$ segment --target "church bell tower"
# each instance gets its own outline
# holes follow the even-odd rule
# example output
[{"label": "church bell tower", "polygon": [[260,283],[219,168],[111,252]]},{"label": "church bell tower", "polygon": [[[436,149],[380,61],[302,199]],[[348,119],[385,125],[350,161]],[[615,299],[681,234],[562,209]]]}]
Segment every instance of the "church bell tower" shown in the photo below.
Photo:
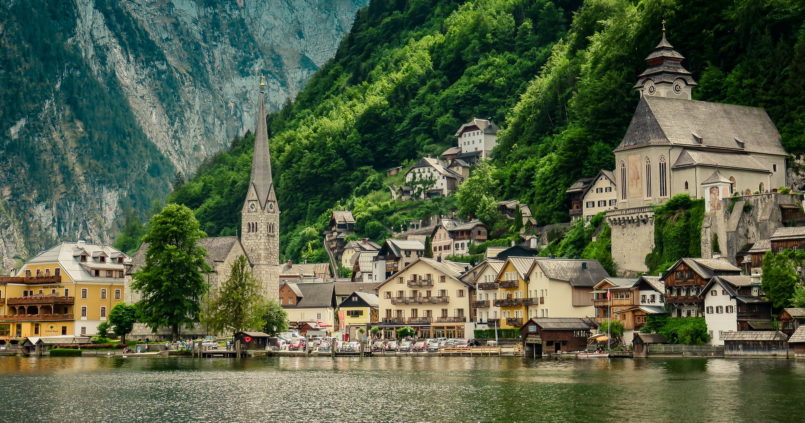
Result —
[{"label": "church bell tower", "polygon": [[264,99],[265,83],[261,75],[257,111],[253,159],[250,180],[245,201],[242,209],[241,242],[253,266],[253,275],[261,285],[265,298],[278,300],[279,288],[279,241],[280,213],[273,184]]},{"label": "church bell tower", "polygon": [[645,60],[648,66],[646,70],[638,76],[638,80],[633,88],[639,91],[641,97],[649,97],[653,96],[692,100],[692,88],[697,85],[690,72],[680,64],[685,58],[666,40],[665,22],[663,20],[662,39],[655,49]]}]

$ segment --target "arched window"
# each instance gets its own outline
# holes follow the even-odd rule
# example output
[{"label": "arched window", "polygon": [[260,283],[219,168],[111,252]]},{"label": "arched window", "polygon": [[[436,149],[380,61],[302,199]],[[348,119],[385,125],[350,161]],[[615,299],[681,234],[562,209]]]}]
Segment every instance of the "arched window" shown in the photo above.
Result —
[{"label": "arched window", "polygon": [[651,197],[652,195],[651,172],[651,166],[650,159],[646,157],[646,162],[645,167],[646,171],[645,175],[646,183],[646,197]]},{"label": "arched window", "polygon": [[764,193],[765,189],[765,185],[761,182],[759,185],[759,193]]},{"label": "arched window", "polygon": [[668,195],[667,190],[667,164],[664,156],[660,156],[659,163],[659,196],[664,197]]},{"label": "arched window", "polygon": [[622,200],[626,200],[627,196],[626,195],[626,188],[627,184],[626,177],[627,175],[625,163],[626,162],[622,161],[620,163],[620,181],[621,198]]},{"label": "arched window", "polygon": [[736,180],[732,175],[729,179],[730,183],[730,194],[732,194],[735,192],[736,188]]},{"label": "arched window", "polygon": [[685,181],[684,184],[684,189],[687,190],[689,189],[689,186],[688,181]]}]

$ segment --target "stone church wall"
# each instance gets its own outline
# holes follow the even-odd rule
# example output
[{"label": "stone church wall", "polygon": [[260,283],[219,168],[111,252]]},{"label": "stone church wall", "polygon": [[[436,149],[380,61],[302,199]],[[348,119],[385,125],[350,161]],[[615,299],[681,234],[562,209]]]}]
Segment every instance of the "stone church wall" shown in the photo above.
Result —
[{"label": "stone church wall", "polygon": [[648,271],[645,264],[645,257],[654,249],[654,215],[652,207],[637,207],[628,209],[614,210],[607,213],[607,221],[611,227],[612,243],[612,255],[620,275],[634,275]]}]

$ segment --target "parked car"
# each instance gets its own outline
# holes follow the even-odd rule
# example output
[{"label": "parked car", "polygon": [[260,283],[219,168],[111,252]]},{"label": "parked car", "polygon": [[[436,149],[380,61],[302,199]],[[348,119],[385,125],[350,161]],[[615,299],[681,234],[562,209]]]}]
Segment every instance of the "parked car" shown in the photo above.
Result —
[{"label": "parked car", "polygon": [[412,349],[413,351],[418,352],[424,352],[426,351],[428,346],[426,342],[424,341],[419,341],[415,343],[414,342]]},{"label": "parked car", "polygon": [[467,339],[458,339],[454,345],[454,347],[459,348],[469,348],[470,346],[469,340]]},{"label": "parked car", "polygon": [[329,341],[321,341],[318,346],[318,351],[321,352],[330,352],[331,350],[331,345]]},{"label": "parked car", "polygon": [[385,348],[385,346],[383,342],[381,341],[376,341],[372,344],[371,349],[372,352],[376,352],[383,351]]},{"label": "parked car", "polygon": [[438,340],[434,339],[430,339],[427,343],[427,351],[430,352],[438,352],[440,349],[440,344]]},{"label": "parked car", "polygon": [[360,342],[356,341],[351,341],[353,342],[349,342],[348,347],[350,352],[360,352]]},{"label": "parked car", "polygon": [[396,341],[395,341],[392,340],[385,343],[385,350],[388,351],[396,351],[398,346]]},{"label": "parked car", "polygon": [[305,350],[305,342],[299,338],[296,338],[291,341],[289,345],[288,350],[293,351],[300,351]]},{"label": "parked car", "polygon": [[409,341],[403,341],[399,344],[398,351],[399,352],[410,352],[412,347],[412,343]]}]

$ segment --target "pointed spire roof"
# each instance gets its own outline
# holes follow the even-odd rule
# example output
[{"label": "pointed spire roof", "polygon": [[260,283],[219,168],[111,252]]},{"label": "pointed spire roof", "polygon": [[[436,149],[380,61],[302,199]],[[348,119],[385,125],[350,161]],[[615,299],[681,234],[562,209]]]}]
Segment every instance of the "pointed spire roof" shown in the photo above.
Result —
[{"label": "pointed spire roof", "polygon": [[260,80],[260,88],[256,120],[255,140],[252,167],[251,172],[250,183],[254,188],[257,195],[260,206],[265,207],[273,187],[273,183],[266,120],[266,113],[264,101],[264,88],[266,85],[261,75]]},{"label": "pointed spire roof", "polygon": [[652,53],[647,56],[645,60],[648,66],[646,70],[638,76],[638,80],[633,88],[640,88],[644,84],[646,79],[651,79],[654,83],[663,82],[671,83],[678,78],[684,79],[689,86],[696,86],[697,84],[693,78],[691,73],[680,64],[685,58],[678,52],[674,48],[666,38],[665,23],[663,20],[663,26],[662,37]]}]

